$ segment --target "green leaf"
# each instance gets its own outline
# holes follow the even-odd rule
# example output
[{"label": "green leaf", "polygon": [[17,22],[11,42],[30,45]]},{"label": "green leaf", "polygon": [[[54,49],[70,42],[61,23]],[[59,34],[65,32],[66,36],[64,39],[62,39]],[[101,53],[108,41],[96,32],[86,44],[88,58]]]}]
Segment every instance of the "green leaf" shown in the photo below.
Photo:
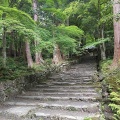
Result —
[{"label": "green leaf", "polygon": [[79,29],[78,27],[73,25],[69,26],[61,25],[62,26],[58,26],[58,30],[59,30],[64,34],[66,34],[70,36],[71,37],[81,37],[83,34],[84,36],[84,34],[83,30]]},{"label": "green leaf", "polygon": [[83,49],[88,49],[93,47],[93,48],[97,45],[101,44],[105,42],[110,41],[110,39],[108,38],[103,38],[105,39],[102,38],[100,39],[97,40],[97,41],[90,43],[89,43],[84,46],[83,45]]}]

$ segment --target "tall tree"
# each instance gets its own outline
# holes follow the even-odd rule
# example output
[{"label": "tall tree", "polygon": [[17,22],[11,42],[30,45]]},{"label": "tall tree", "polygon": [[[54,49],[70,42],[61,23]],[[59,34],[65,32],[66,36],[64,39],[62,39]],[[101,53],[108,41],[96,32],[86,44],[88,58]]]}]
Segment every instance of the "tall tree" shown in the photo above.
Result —
[{"label": "tall tree", "polygon": [[[25,43],[25,45],[26,49],[25,47],[26,54],[28,65],[29,68],[32,68],[33,66],[33,62],[31,54],[30,46],[29,41],[26,40]],[[26,37],[26,39],[27,39],[27,38]]]},{"label": "tall tree", "polygon": [[[106,48],[104,43],[102,43],[101,45],[100,43],[100,48],[101,58],[102,60],[106,60],[106,52],[105,54],[106,50],[105,52]],[[98,25],[98,38],[100,38],[104,39],[104,25]],[[98,21],[100,21],[101,17],[101,0],[98,0]]]},{"label": "tall tree", "polygon": [[120,63],[120,17],[119,19],[120,5],[119,0],[114,0],[113,8],[114,20],[114,56],[112,65],[114,68],[118,67],[118,66]]},{"label": "tall tree", "polygon": [[[43,60],[41,51],[36,50],[35,55],[35,62],[36,64],[40,64],[44,62],[44,60]],[[37,4],[37,0],[33,0],[33,7],[34,17],[34,21],[37,22],[38,20],[38,11],[37,13],[38,9]],[[33,41],[35,42],[35,46],[36,48],[39,44],[39,41],[35,41],[37,40]]]},{"label": "tall tree", "polygon": [[[6,27],[4,25],[3,27],[2,30],[3,28],[2,39],[3,51],[2,50],[3,54],[3,67],[6,68],[6,55],[7,57],[6,52]],[[6,17],[6,13],[3,13],[2,16],[3,21]]]}]

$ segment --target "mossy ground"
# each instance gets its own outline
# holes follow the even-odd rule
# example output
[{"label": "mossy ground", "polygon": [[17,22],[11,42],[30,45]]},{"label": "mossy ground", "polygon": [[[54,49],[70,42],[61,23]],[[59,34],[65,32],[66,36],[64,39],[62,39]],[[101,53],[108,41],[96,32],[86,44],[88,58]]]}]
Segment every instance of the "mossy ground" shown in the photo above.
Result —
[{"label": "mossy ground", "polygon": [[108,61],[105,61],[101,63],[101,67],[102,73],[106,76],[104,80],[102,81],[105,82],[107,84],[109,92],[109,98],[110,102],[109,105],[111,108],[114,114],[113,119],[114,120],[120,120],[120,70],[119,66],[116,70],[111,71],[113,70],[110,70],[110,68],[111,60],[106,60]]}]

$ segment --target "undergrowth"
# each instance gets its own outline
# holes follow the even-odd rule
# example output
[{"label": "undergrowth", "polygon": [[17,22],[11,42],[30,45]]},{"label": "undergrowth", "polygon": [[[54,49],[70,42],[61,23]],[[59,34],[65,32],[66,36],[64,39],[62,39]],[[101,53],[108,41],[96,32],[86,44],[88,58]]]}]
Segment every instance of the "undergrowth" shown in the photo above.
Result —
[{"label": "undergrowth", "polygon": [[38,66],[39,65],[33,65],[35,66],[31,69],[28,69],[27,64],[24,59],[25,58],[20,58],[20,57],[18,58],[13,58],[15,59],[11,58],[7,58],[7,67],[5,68],[2,67],[2,58],[0,58],[0,81],[13,80],[19,77],[28,75],[33,74],[37,72],[40,72],[45,70],[49,68],[50,66],[48,62],[46,62],[46,64]]},{"label": "undergrowth", "polygon": [[110,101],[109,105],[111,108],[114,114],[113,119],[114,120],[120,120],[120,68],[115,69],[117,70],[110,71],[111,60],[108,60],[101,63],[101,70],[104,75],[105,75],[105,79],[104,80],[108,85],[109,93],[110,93],[109,97]]},{"label": "undergrowth", "polygon": [[26,75],[30,72],[32,71],[28,69],[27,66],[26,62],[24,62],[23,58],[14,58],[16,59],[11,58],[7,58],[7,65],[6,66],[8,67],[4,68],[3,69],[2,62],[2,57],[0,60],[0,81],[11,80],[13,80],[21,76],[22,76]]}]

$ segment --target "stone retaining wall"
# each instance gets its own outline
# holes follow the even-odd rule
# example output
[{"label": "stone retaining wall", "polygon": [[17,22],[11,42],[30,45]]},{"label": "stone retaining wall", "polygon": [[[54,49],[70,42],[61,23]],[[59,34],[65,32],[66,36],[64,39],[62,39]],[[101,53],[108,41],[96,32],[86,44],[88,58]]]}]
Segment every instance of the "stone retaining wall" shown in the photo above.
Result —
[{"label": "stone retaining wall", "polygon": [[0,102],[2,102],[12,97],[14,97],[18,94],[19,94],[32,87],[34,87],[34,86],[42,81],[46,80],[48,76],[57,72],[64,71],[67,69],[69,69],[71,63],[62,63],[61,65],[50,67],[45,71],[38,73],[37,73],[30,75],[18,78],[14,80],[9,80],[0,82]]}]

